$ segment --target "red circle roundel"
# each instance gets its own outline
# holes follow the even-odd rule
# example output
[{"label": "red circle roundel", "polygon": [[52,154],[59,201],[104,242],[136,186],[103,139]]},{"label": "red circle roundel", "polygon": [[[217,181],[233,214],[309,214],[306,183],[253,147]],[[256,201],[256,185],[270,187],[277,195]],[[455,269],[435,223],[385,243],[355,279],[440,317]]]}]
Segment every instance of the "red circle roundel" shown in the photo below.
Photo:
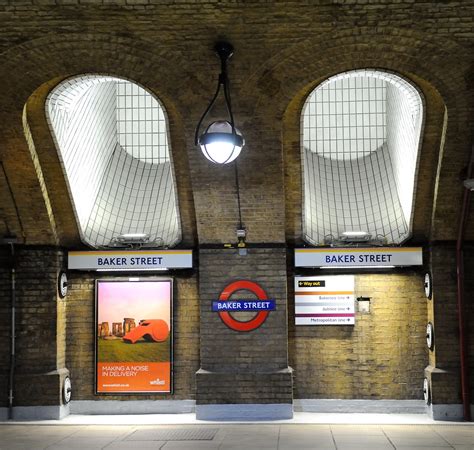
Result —
[{"label": "red circle roundel", "polygon": [[[230,328],[236,331],[243,332],[253,331],[264,323],[270,311],[259,311],[253,319],[244,322],[234,319],[228,311],[222,311],[218,313],[222,321]],[[226,302],[234,292],[241,290],[246,290],[255,294],[259,300],[267,300],[267,295],[263,288],[254,282],[246,280],[240,280],[231,283],[225,287],[218,299]]]}]

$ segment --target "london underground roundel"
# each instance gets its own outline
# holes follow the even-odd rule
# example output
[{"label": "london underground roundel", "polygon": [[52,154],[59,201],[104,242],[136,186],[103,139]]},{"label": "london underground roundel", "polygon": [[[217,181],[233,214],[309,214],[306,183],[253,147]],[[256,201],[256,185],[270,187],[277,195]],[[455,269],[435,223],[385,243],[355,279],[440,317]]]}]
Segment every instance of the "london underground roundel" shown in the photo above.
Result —
[{"label": "london underground roundel", "polygon": [[[213,311],[217,311],[222,321],[231,329],[240,332],[247,332],[255,330],[263,324],[267,318],[270,311],[275,309],[275,300],[270,300],[262,287],[254,282],[246,280],[238,280],[227,285],[221,293],[217,302],[213,302]],[[240,321],[233,318],[229,311],[257,311],[257,313],[250,321]],[[231,300],[230,298],[235,292],[245,290],[253,293],[257,298],[257,300]]]}]

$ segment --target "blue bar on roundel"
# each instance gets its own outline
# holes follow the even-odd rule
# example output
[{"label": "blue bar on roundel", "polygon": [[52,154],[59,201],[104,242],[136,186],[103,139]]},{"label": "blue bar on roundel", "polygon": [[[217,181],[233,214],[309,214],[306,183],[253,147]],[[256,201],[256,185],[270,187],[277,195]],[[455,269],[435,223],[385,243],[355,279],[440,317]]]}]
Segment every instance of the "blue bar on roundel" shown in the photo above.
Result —
[{"label": "blue bar on roundel", "polygon": [[271,311],[276,309],[276,301],[273,299],[257,300],[251,300],[238,299],[234,300],[228,300],[224,301],[222,300],[212,301],[212,311],[217,312],[221,312],[225,311],[229,312],[252,311]]}]

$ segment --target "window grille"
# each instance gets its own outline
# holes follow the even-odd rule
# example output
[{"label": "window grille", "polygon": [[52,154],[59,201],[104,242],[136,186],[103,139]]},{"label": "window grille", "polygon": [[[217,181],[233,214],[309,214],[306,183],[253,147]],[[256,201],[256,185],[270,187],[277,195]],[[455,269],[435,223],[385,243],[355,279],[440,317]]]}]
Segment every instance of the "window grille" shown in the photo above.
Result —
[{"label": "window grille", "polygon": [[129,81],[109,76],[86,75],[66,80],[54,89],[48,97],[46,103],[48,121],[56,142],[84,242],[95,248],[117,244],[117,238],[126,234],[146,234],[149,246],[173,246],[182,239],[172,163],[169,150],[167,124],[164,111],[157,99],[141,87]]},{"label": "window grille", "polygon": [[337,75],[326,80],[311,93],[304,106],[302,117],[302,158],[304,185],[303,231],[305,240],[314,245],[337,243],[346,234],[352,232],[364,234],[367,240],[387,244],[400,244],[410,236],[413,199],[423,112],[420,94],[411,84],[395,74],[373,70],[356,70]]}]

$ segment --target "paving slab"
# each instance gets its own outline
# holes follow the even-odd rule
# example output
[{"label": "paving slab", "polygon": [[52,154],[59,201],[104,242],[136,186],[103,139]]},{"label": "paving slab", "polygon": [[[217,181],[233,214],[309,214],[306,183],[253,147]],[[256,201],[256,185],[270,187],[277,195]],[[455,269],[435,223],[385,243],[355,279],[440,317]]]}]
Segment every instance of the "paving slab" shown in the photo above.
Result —
[{"label": "paving slab", "polygon": [[474,450],[474,424],[438,424],[336,423],[329,424],[315,423],[252,422],[240,423],[219,422],[165,423],[119,424],[110,415],[108,424],[104,423],[102,418],[99,424],[44,423],[0,424],[0,450],[46,449],[51,450],[91,450],[95,449],[122,450],[180,449],[239,450],[303,450],[307,449],[320,450],[428,450]]}]

